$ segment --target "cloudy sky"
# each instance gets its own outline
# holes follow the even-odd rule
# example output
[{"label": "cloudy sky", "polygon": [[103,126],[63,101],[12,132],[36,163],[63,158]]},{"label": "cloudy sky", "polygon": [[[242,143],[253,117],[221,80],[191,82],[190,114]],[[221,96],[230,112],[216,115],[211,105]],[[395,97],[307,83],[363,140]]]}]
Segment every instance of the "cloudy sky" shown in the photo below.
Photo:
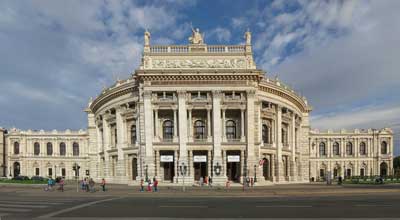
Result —
[{"label": "cloudy sky", "polygon": [[150,30],[153,44],[187,44],[191,23],[205,33],[205,41],[209,44],[243,44],[243,34],[248,27],[253,32],[253,44],[258,67],[264,69],[269,77],[277,77],[303,95],[307,97],[314,109],[312,113],[312,127],[322,129],[393,127],[396,135],[396,154],[400,154],[400,38],[400,1],[379,0],[315,1],[298,0],[248,1],[215,0],[211,1],[179,0],[131,1],[106,0],[64,1],[42,0],[23,1],[3,0],[0,5],[0,126],[8,128],[15,127],[22,129],[78,129],[86,127],[86,116],[83,111],[89,98],[98,94],[104,86],[109,86],[117,79],[127,78],[138,65],[143,46],[143,33],[146,28]]}]

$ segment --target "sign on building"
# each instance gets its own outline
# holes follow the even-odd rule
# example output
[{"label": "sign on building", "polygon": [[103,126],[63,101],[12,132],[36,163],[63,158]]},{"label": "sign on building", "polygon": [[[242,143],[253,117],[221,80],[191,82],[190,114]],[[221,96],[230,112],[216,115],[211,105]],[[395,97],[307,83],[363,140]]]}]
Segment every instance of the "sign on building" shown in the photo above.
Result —
[{"label": "sign on building", "polygon": [[230,162],[240,162],[240,155],[228,155],[227,157],[227,161]]},{"label": "sign on building", "polygon": [[207,162],[207,156],[205,155],[196,155],[193,157],[193,161],[196,162]]},{"label": "sign on building", "polygon": [[173,155],[161,155],[160,157],[160,161],[163,162],[173,162],[173,160],[174,162]]}]

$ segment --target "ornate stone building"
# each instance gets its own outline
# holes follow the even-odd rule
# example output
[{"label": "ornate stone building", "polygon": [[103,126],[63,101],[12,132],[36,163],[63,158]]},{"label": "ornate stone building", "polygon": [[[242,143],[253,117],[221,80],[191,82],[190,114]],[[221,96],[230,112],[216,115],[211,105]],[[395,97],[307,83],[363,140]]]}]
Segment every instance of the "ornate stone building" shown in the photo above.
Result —
[{"label": "ornate stone building", "polygon": [[[7,163],[11,175],[17,175],[15,167],[20,175],[58,175],[73,176],[72,166],[76,163],[92,177],[99,179],[105,177],[109,182],[122,183],[132,183],[141,179],[156,177],[165,183],[190,183],[206,176],[212,176],[214,183],[223,183],[227,180],[241,183],[246,176],[255,177],[259,184],[298,182],[306,182],[338,167],[343,167],[342,171],[335,171],[335,175],[351,168],[350,174],[379,174],[382,163],[387,163],[386,174],[391,170],[393,143],[392,132],[388,130],[348,133],[321,133],[310,131],[309,115],[311,110],[307,100],[279,81],[266,77],[266,73],[257,68],[253,58],[250,32],[245,32],[245,45],[205,45],[200,31],[195,29],[188,45],[150,45],[150,33],[145,31],[144,50],[141,64],[131,77],[103,90],[99,96],[90,101],[86,111],[88,115],[88,131],[70,132],[37,132],[12,130],[6,135]],[[352,143],[354,148],[350,154],[344,154],[344,143]],[[384,154],[377,150],[384,142],[387,150]],[[79,144],[79,154],[74,153],[75,144]],[[336,142],[340,143],[339,155],[336,151]],[[63,155],[61,155],[61,143],[65,144]],[[321,144],[325,143],[323,152],[318,150]],[[363,142],[363,155],[358,149]],[[49,145],[54,149],[49,153]],[[36,155],[36,148],[41,148]],[[357,168],[364,168],[363,173]]]}]

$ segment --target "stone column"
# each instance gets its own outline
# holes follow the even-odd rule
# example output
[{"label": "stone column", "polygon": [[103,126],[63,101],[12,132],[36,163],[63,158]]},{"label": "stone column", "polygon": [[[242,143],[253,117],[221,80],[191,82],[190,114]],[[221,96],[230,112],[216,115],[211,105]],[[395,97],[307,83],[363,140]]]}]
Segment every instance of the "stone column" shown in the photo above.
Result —
[{"label": "stone column", "polygon": [[118,177],[119,180],[126,179],[125,170],[125,162],[124,153],[122,149],[127,146],[126,135],[126,124],[124,120],[122,115],[125,110],[125,108],[117,108],[116,111],[116,115],[117,141],[118,161],[117,160],[116,174],[119,178]]},{"label": "stone column", "polygon": [[[174,120],[173,118],[174,123],[174,127],[173,142],[177,142],[178,141],[178,130],[177,115],[177,109],[175,109],[173,110],[173,114]],[[179,136],[181,136],[181,132],[180,134]],[[182,123],[181,121],[180,123]]]},{"label": "stone column", "polygon": [[244,125],[245,121],[244,110],[243,108],[239,110],[241,110],[241,136],[240,138],[241,142],[245,142],[245,127]]},{"label": "stone column", "polygon": [[[221,136],[222,138],[221,129],[221,117],[221,92],[219,91],[213,91],[213,97],[212,101],[213,105],[213,122],[214,126],[213,133],[213,166],[220,165],[218,166],[223,166],[223,163],[221,151]],[[219,176],[217,176],[214,169],[212,168],[213,177],[213,181],[216,185],[220,185],[224,184],[226,179],[226,175],[222,172]]]},{"label": "stone column", "polygon": [[[254,132],[255,124],[255,95],[256,91],[254,90],[247,90],[246,93],[247,97],[246,108],[247,118],[246,120],[247,126],[245,127],[250,128],[254,128],[252,129],[247,129],[246,137],[247,139],[247,167],[252,170],[254,171],[254,165],[258,165],[258,151],[256,155],[255,148],[255,136]],[[255,171],[256,172],[257,172],[257,168]],[[253,177],[255,174],[255,173],[254,174],[253,172]]]},{"label": "stone column", "polygon": [[[153,137],[153,112],[151,100],[151,96],[152,92],[147,90],[145,91],[144,92],[144,102],[143,100],[144,108],[144,123],[145,133],[144,131],[145,137],[145,147],[144,151],[145,159],[143,163],[143,166],[148,168],[147,170],[149,178],[153,176],[154,176],[155,166],[154,162]],[[146,174],[145,175],[146,170],[144,169],[143,168],[143,172],[144,178]]]},{"label": "stone column", "polygon": [[[110,127],[106,119],[107,117],[107,115],[103,115],[103,141],[104,157],[105,161],[104,162],[104,175],[105,177],[109,177],[110,175],[110,162],[109,153],[107,152],[110,148]],[[65,143],[68,144],[70,143]]]},{"label": "stone column", "polygon": [[160,171],[160,151],[158,150],[155,151],[155,155],[156,159],[155,157],[156,162],[155,166],[156,168],[156,172],[155,177],[156,175],[157,179],[160,179],[161,178]]},{"label": "stone column", "polygon": [[[226,110],[224,109],[222,109],[222,142],[226,142],[226,131],[225,133],[226,126],[225,128],[226,124],[226,121],[225,116]],[[214,119],[215,121],[215,118]]]},{"label": "stone column", "polygon": [[[190,165],[188,160],[187,139],[188,141],[187,134],[187,118],[186,97],[186,91],[178,91],[178,99],[179,129],[179,166],[183,163],[187,165],[188,169],[190,169]],[[186,173],[185,179],[189,180],[189,178],[187,174]],[[189,181],[185,181],[185,183],[189,183]]]},{"label": "stone column", "polygon": [[188,135],[188,142],[193,142],[193,130],[192,115],[192,110],[190,107],[188,110],[188,127],[189,125],[188,130],[189,134]]},{"label": "stone column", "polygon": [[241,171],[241,177],[240,179],[242,184],[246,183],[245,182],[245,178],[244,174],[248,171],[245,171],[244,160],[244,152],[245,151],[241,150],[240,155]]},{"label": "stone column", "polygon": [[212,169],[211,158],[211,150],[208,150],[210,151],[206,151],[208,152],[207,159],[207,165],[208,167],[207,166],[208,172],[208,176],[211,176]]},{"label": "stone column", "polygon": [[276,178],[276,174],[275,165],[276,161],[275,163],[275,156],[273,153],[271,156],[271,181],[275,182]]},{"label": "stone column", "polygon": [[212,141],[211,128],[211,109],[207,108],[207,141],[210,142]]},{"label": "stone column", "polygon": [[154,110],[154,118],[155,122],[154,125],[155,123],[154,134],[155,140],[158,141],[160,140],[159,129],[159,123],[158,114],[158,110],[156,107]]},{"label": "stone column", "polygon": [[291,148],[292,152],[290,167],[291,179],[293,182],[296,178],[296,168],[295,163],[296,153],[295,142],[296,144],[295,133],[295,125],[296,127],[295,118],[295,114],[293,111],[292,116],[292,126],[291,124],[292,132],[291,130],[292,136],[292,141]]},{"label": "stone column", "polygon": [[345,153],[345,145],[344,138],[341,138],[340,143],[340,154],[342,158],[344,157]]},{"label": "stone column", "polygon": [[193,151],[191,150],[189,150],[189,160],[188,158],[189,163],[188,166],[189,170],[189,174],[188,176],[190,177],[193,182],[194,178],[194,166]]},{"label": "stone column", "polygon": [[277,182],[284,180],[283,173],[282,154],[282,146],[283,148],[282,141],[282,108],[281,106],[277,106],[277,117],[276,122],[277,120],[276,133],[277,133],[276,140],[276,163],[275,165],[276,181],[279,181]]},{"label": "stone column", "polygon": [[132,143],[132,144],[139,145],[140,141],[140,129],[141,129],[140,125],[140,121],[139,117],[140,116],[136,117],[135,123],[136,129],[136,143]]}]

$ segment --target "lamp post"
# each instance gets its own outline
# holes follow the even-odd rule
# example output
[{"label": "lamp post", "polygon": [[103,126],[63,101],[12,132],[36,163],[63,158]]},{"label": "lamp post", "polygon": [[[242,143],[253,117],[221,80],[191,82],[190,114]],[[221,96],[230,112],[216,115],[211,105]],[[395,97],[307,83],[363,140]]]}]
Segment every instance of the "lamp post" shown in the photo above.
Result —
[{"label": "lamp post", "polygon": [[75,178],[77,181],[77,192],[79,192],[79,172],[80,166],[76,163],[74,163],[73,168],[73,169],[75,172]]},{"label": "lamp post", "polygon": [[9,175],[11,179],[12,176],[12,168],[10,166],[10,172]]},{"label": "lamp post", "polygon": [[214,172],[218,177],[221,173],[221,168],[222,168],[220,164],[219,165],[218,161],[216,165],[214,165]]},{"label": "lamp post", "polygon": [[182,184],[183,182],[183,191],[185,191],[185,187],[184,183],[185,177],[187,171],[187,167],[185,163],[183,161],[179,167],[180,171],[180,173],[183,179]]},{"label": "lamp post", "polygon": [[145,181],[148,182],[149,181],[148,176],[148,166],[146,163],[145,168]]},{"label": "lamp post", "polygon": [[256,173],[257,165],[254,165],[254,182],[257,182],[257,178]]},{"label": "lamp post", "polygon": [[56,180],[57,177],[57,165],[55,165],[55,175],[54,176]]}]

